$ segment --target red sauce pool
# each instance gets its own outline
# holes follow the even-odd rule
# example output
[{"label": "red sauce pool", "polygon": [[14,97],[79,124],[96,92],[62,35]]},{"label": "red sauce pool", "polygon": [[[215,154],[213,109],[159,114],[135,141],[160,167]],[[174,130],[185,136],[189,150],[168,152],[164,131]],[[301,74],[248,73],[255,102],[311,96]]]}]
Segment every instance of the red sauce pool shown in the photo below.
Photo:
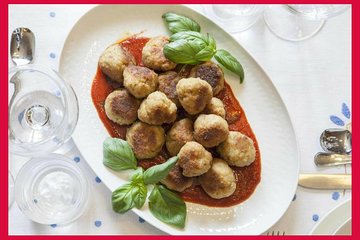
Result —
[{"label": "red sauce pool", "polygon": [[[256,150],[256,156],[255,160],[250,166],[238,168],[239,167],[232,167],[236,177],[237,187],[234,194],[226,198],[220,199],[214,199],[208,196],[199,185],[187,189],[179,195],[186,201],[210,206],[225,207],[236,205],[248,199],[254,191],[261,178],[261,164],[259,148],[257,141],[244,112],[229,86],[226,82],[224,88],[217,97],[223,101],[226,111],[226,118],[229,124],[229,129],[233,131],[238,131],[250,137],[254,142]],[[108,119],[105,113],[104,106],[104,102],[107,95],[120,86],[108,80],[98,67],[98,69],[92,83],[91,96],[96,109],[100,118],[111,137],[115,137],[125,139],[125,137],[128,126],[122,126],[115,123]],[[133,36],[119,42],[123,48],[125,48],[133,54],[138,65],[142,65],[141,58],[142,49],[149,38]],[[138,165],[146,169],[152,166],[166,161],[169,157],[165,147],[156,158],[143,160],[138,161]]]}]

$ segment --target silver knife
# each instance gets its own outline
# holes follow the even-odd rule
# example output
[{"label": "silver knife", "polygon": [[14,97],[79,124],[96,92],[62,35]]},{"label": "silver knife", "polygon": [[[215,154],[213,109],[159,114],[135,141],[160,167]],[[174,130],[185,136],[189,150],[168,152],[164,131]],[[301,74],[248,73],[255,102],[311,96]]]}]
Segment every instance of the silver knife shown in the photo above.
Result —
[{"label": "silver knife", "polygon": [[351,189],[351,174],[300,174],[299,177],[298,185],[299,185],[306,188],[319,189],[337,190],[338,189]]}]

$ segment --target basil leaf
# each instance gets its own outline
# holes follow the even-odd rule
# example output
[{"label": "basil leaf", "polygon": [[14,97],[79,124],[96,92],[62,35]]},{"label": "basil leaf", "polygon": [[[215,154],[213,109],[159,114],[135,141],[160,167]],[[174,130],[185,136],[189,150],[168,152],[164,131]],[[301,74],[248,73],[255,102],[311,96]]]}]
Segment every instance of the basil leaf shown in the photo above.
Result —
[{"label": "basil leaf", "polygon": [[144,172],[142,168],[140,167],[139,167],[132,173],[130,178],[132,182],[137,182],[141,181],[139,182],[143,181],[143,172]]},{"label": "basil leaf", "polygon": [[185,31],[191,31],[200,32],[201,29],[199,24],[190,18],[173,13],[169,12],[162,15],[162,18],[167,22],[169,30],[173,33],[175,33]]},{"label": "basil leaf", "polygon": [[184,228],[185,224],[186,216],[186,206],[183,200],[175,193],[165,188],[164,186],[160,185],[159,186],[155,185],[149,197],[149,207],[152,214],[161,221],[175,226],[180,228]]},{"label": "basil leaf", "polygon": [[133,198],[134,203],[136,208],[141,208],[144,204],[146,200],[147,194],[147,188],[143,181],[142,182],[134,183]]},{"label": "basil leaf", "polygon": [[146,170],[143,177],[145,184],[155,184],[159,182],[161,180],[165,178],[176,163],[178,159],[178,157],[176,156],[169,159],[165,162],[161,164],[157,165],[154,166]]},{"label": "basil leaf", "polygon": [[204,62],[207,61],[211,60],[211,59],[213,56],[215,52],[211,47],[206,47],[204,48],[195,55],[194,58],[198,61]]},{"label": "basil leaf", "polygon": [[199,44],[201,44],[204,48],[207,44],[207,38],[201,34],[197,32],[191,31],[187,31],[183,32],[179,32],[172,35],[169,40],[172,42],[179,40],[194,41],[195,41]]},{"label": "basil leaf", "polygon": [[124,213],[128,211],[134,207],[140,208],[144,205],[147,195],[147,189],[144,183],[143,179],[142,168],[141,171],[137,171],[137,173],[132,176],[132,181],[129,183],[122,186],[115,190],[112,194],[112,206],[114,211],[118,213]]},{"label": "basil leaf", "polygon": [[103,143],[103,164],[111,169],[116,171],[130,169],[136,169],[137,165],[137,161],[133,152],[129,144],[125,141],[121,139],[115,138],[107,138]]},{"label": "basil leaf", "polygon": [[201,61],[197,60],[195,56],[203,49],[203,46],[202,46],[195,41],[187,41],[183,39],[182,39],[169,43],[164,46],[164,53],[165,57],[176,63],[187,64],[193,65],[201,63]]},{"label": "basil leaf", "polygon": [[217,52],[215,54],[215,58],[219,63],[232,72],[240,76],[240,83],[242,83],[244,79],[244,71],[242,66],[235,57],[233,57],[230,53],[225,50],[224,50],[220,49],[222,50],[217,50]]},{"label": "basil leaf", "polygon": [[206,40],[209,47],[215,50],[216,50],[216,41],[212,36],[207,33],[207,40]]},{"label": "basil leaf", "polygon": [[112,194],[112,207],[115,212],[120,213],[124,213],[128,211],[134,207],[133,194],[133,187],[131,183],[129,183],[122,186],[115,190]]},{"label": "basil leaf", "polygon": [[144,172],[142,168],[140,167],[138,167],[134,172],[131,177],[131,183],[134,189],[133,192],[134,190],[133,202],[134,200],[135,207],[140,208],[144,205],[147,195],[147,190],[146,186],[144,182]]}]

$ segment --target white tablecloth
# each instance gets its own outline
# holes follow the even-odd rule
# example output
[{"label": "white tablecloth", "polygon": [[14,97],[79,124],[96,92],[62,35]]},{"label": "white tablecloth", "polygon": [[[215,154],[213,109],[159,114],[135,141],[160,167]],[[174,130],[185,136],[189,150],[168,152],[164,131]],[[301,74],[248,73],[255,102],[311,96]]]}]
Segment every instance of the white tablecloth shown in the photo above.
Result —
[{"label": "white tablecloth", "polygon": [[[273,81],[284,101],[291,117],[296,131],[301,155],[301,172],[312,172],[351,173],[351,167],[317,168],[313,162],[314,154],[321,151],[318,138],[325,128],[338,127],[351,121],[345,110],[347,105],[351,110],[351,9],[343,14],[329,20],[319,34],[309,40],[297,43],[284,41],[274,36],[266,27],[262,19],[249,30],[233,35],[252,55],[264,69]],[[165,234],[148,224],[131,212],[121,215],[115,214],[111,208],[111,193],[88,166],[73,144],[69,142],[66,146],[70,151],[66,154],[76,161],[86,172],[92,183],[92,193],[91,206],[87,213],[75,222],[67,226],[41,225],[30,221],[21,213],[15,202],[9,210],[9,234]],[[74,24],[93,5],[10,5],[9,10],[9,39],[13,29],[21,26],[30,28],[36,35],[36,50],[35,63],[45,64],[57,70],[62,47],[67,35]],[[308,234],[315,224],[321,220],[330,210],[351,197],[351,191],[323,191],[304,189],[299,187],[288,210],[278,223],[263,234]],[[21,166],[27,159],[10,156],[10,169],[15,177]],[[199,5],[190,6],[201,12],[203,7]]]}]

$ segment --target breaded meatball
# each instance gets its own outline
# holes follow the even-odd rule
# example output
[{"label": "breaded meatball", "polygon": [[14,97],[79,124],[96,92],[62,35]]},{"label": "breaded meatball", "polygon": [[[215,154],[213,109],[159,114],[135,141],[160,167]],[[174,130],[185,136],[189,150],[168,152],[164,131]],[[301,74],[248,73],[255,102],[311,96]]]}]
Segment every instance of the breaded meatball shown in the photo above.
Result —
[{"label": "breaded meatball", "polygon": [[139,66],[130,65],[124,69],[123,75],[124,79],[124,86],[131,94],[137,98],[143,98],[147,96],[156,90],[158,86],[158,77],[156,73],[152,70],[148,68]]},{"label": "breaded meatball", "polygon": [[169,99],[175,103],[177,107],[180,107],[181,105],[178,99],[176,91],[176,86],[179,81],[182,78],[176,72],[172,71],[169,71],[162,74],[160,74],[158,78],[159,84],[158,90],[164,93]]},{"label": "breaded meatball", "polygon": [[186,118],[185,118],[174,123],[172,127],[168,132],[166,138],[166,146],[171,156],[174,156],[178,154],[183,145],[190,141],[193,141],[193,123],[190,119]]},{"label": "breaded meatball", "polygon": [[198,78],[182,78],[178,83],[176,87],[176,91],[180,102],[184,109],[190,114],[194,115],[203,111],[208,103],[209,103],[212,97],[212,89],[210,85],[205,81]]},{"label": "breaded meatball", "polygon": [[165,142],[165,133],[162,127],[149,125],[145,123],[138,121],[131,126],[127,131],[126,136],[126,140],[131,147],[137,159],[143,159],[152,158],[158,155],[162,148]]},{"label": "breaded meatball", "polygon": [[215,199],[219,199],[227,197],[233,194],[236,189],[236,185],[235,176],[233,171],[224,160],[218,158],[214,158],[212,165],[209,171],[200,176],[199,179],[200,184],[206,193],[211,197]]},{"label": "breaded meatball", "polygon": [[214,114],[219,116],[225,119],[226,112],[225,109],[223,102],[220,99],[213,97],[209,103],[206,106],[203,112],[205,114]]},{"label": "breaded meatball", "polygon": [[176,66],[176,64],[165,57],[163,51],[164,47],[168,42],[169,44],[169,37],[167,36],[156,36],[158,37],[151,38],[145,45],[142,51],[142,61],[144,65],[145,66],[149,68],[153,69],[157,71],[168,71],[174,69]]},{"label": "breaded meatball", "polygon": [[200,78],[204,80],[210,84],[213,90],[213,95],[215,96],[223,89],[224,85],[224,74],[222,69],[216,64],[210,61],[193,67],[190,73],[190,77],[196,77]]},{"label": "breaded meatball", "polygon": [[222,158],[227,161],[229,165],[234,166],[241,167],[250,165],[255,159],[256,152],[253,140],[245,135],[239,132],[234,131],[230,131],[230,132],[226,140],[217,147],[217,150]]},{"label": "breaded meatball", "polygon": [[123,83],[123,72],[126,66],[136,63],[134,57],[126,50],[121,47],[120,44],[115,44],[110,46],[101,54],[101,55],[99,59],[99,66],[102,72],[112,80],[117,82],[121,84]]},{"label": "breaded meatball", "polygon": [[138,111],[138,118],[142,121],[149,124],[156,125],[161,125],[165,123],[170,123],[176,121],[177,112],[177,108],[175,104],[171,100],[167,98],[165,94],[159,91],[157,91],[148,95],[148,96],[141,104]]},{"label": "breaded meatball", "polygon": [[178,192],[182,192],[186,189],[192,186],[193,182],[193,178],[189,177],[185,177],[182,173],[182,169],[181,168],[177,163],[172,170],[169,173],[165,179],[161,180],[161,183],[165,185],[168,188],[172,190],[174,190]]},{"label": "breaded meatball", "polygon": [[218,145],[227,139],[229,133],[228,124],[226,120],[219,116],[214,114],[210,114],[206,115],[204,114],[200,114],[194,123],[194,139],[205,147],[209,148],[214,147]]},{"label": "breaded meatball", "polygon": [[196,142],[192,141],[187,143],[180,149],[180,151],[178,155],[179,159],[178,162],[179,166],[183,169],[183,175],[187,177],[199,176],[200,175],[206,172],[210,169],[212,161],[212,157],[211,153],[206,150],[202,145]]},{"label": "breaded meatball", "polygon": [[127,125],[131,124],[136,121],[137,117],[137,112],[141,102],[134,97],[125,89],[120,89],[114,91],[107,96],[104,106],[107,117],[114,122],[123,125]]}]

